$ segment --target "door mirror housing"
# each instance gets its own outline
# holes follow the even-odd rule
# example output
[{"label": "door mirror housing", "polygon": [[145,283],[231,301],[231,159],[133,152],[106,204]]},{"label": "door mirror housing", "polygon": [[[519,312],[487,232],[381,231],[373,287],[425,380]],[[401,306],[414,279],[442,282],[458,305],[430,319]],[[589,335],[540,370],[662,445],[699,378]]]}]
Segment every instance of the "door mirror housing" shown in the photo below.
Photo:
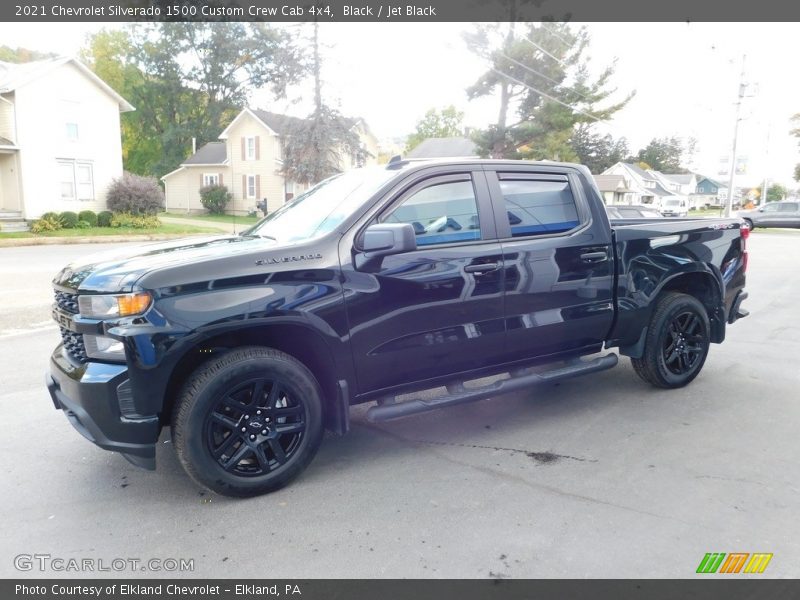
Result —
[{"label": "door mirror housing", "polygon": [[415,233],[412,225],[407,223],[381,223],[369,226],[364,232],[361,243],[361,250],[367,258],[373,258],[417,250]]}]

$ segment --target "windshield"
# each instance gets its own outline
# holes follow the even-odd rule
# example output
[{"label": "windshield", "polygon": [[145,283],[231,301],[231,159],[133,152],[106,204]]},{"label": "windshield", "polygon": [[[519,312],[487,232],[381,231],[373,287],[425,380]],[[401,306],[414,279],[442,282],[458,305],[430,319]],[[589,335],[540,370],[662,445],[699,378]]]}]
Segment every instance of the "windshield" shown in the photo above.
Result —
[{"label": "windshield", "polygon": [[306,192],[296,197],[266,217],[243,234],[272,238],[280,242],[293,242],[317,237],[331,231],[347,218],[375,193],[383,184],[397,173],[380,167],[355,170],[333,176],[321,182]]},{"label": "windshield", "polygon": [[666,206],[678,206],[682,203],[678,200],[667,200],[665,203]]}]

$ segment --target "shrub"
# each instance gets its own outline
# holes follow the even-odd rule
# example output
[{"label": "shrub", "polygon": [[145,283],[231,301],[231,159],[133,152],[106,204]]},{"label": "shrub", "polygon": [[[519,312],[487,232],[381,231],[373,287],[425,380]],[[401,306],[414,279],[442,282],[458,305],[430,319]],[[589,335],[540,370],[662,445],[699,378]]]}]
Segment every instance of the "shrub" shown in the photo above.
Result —
[{"label": "shrub", "polygon": [[128,213],[114,213],[111,220],[111,227],[118,228],[134,228],[138,229],[153,228],[157,228],[162,224],[155,215],[139,215]]},{"label": "shrub", "polygon": [[101,211],[97,216],[97,225],[100,227],[111,227],[111,225],[113,214],[109,211]]},{"label": "shrub", "polygon": [[97,226],[97,222],[98,218],[97,214],[93,211],[89,210],[85,210],[78,213],[79,221],[87,222],[91,228]]},{"label": "shrub", "polygon": [[64,228],[69,229],[76,228],[78,223],[79,219],[78,215],[74,212],[70,211],[65,211],[60,214],[60,217]]},{"label": "shrub", "polygon": [[224,214],[225,207],[232,198],[232,194],[228,190],[226,186],[220,185],[209,185],[203,187],[199,190],[202,205],[212,214]]},{"label": "shrub", "polygon": [[40,233],[50,231],[57,231],[63,228],[63,222],[58,214],[50,212],[51,213],[46,213],[39,219],[33,222],[30,228],[32,233]]},{"label": "shrub", "polygon": [[83,220],[79,220],[77,223],[76,228],[79,229],[85,229],[90,228],[93,226],[88,222]]},{"label": "shrub", "polygon": [[154,178],[148,178],[125,172],[122,177],[113,180],[107,191],[107,204],[109,209],[116,213],[143,214],[154,215],[164,204],[164,193]]}]

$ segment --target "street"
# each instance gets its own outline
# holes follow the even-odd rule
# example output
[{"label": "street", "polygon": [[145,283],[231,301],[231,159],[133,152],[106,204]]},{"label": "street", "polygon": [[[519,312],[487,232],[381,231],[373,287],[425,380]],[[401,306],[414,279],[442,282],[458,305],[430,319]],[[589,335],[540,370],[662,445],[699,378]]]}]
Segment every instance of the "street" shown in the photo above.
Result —
[{"label": "street", "polygon": [[[122,572],[127,576],[354,578],[502,578],[507,577],[690,578],[706,552],[773,552],[765,577],[797,577],[800,558],[797,513],[800,472],[798,451],[800,326],[796,318],[800,290],[800,234],[773,230],[751,234],[746,307],[752,315],[729,327],[725,343],[714,346],[699,378],[683,390],[655,390],[637,378],[626,357],[611,371],[373,426],[364,419],[365,406],[353,408],[351,433],[343,437],[327,437],[309,469],[285,490],[254,499],[236,500],[203,492],[183,473],[164,430],[154,472],[143,471],[84,440],[53,407],[44,385],[45,364],[60,335],[49,317],[52,275],[70,259],[99,250],[97,246],[35,246],[0,249],[0,420],[4,425],[0,488],[5,490],[0,569],[1,577],[81,577],[82,572],[19,572],[13,558],[21,554],[46,554],[66,559],[194,559],[194,572]],[[115,576],[114,570],[88,576]]]}]

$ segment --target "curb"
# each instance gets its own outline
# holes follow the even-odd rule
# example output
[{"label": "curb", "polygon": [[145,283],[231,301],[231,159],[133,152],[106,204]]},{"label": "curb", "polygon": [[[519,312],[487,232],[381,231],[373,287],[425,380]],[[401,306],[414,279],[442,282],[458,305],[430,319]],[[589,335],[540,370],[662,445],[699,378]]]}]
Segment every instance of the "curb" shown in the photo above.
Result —
[{"label": "curb", "polygon": [[94,244],[128,242],[143,241],[159,241],[197,236],[203,236],[214,235],[213,231],[204,233],[162,234],[124,235],[90,236],[82,237],[57,237],[27,238],[16,238],[0,239],[0,248],[9,247],[40,245],[81,244]]}]

